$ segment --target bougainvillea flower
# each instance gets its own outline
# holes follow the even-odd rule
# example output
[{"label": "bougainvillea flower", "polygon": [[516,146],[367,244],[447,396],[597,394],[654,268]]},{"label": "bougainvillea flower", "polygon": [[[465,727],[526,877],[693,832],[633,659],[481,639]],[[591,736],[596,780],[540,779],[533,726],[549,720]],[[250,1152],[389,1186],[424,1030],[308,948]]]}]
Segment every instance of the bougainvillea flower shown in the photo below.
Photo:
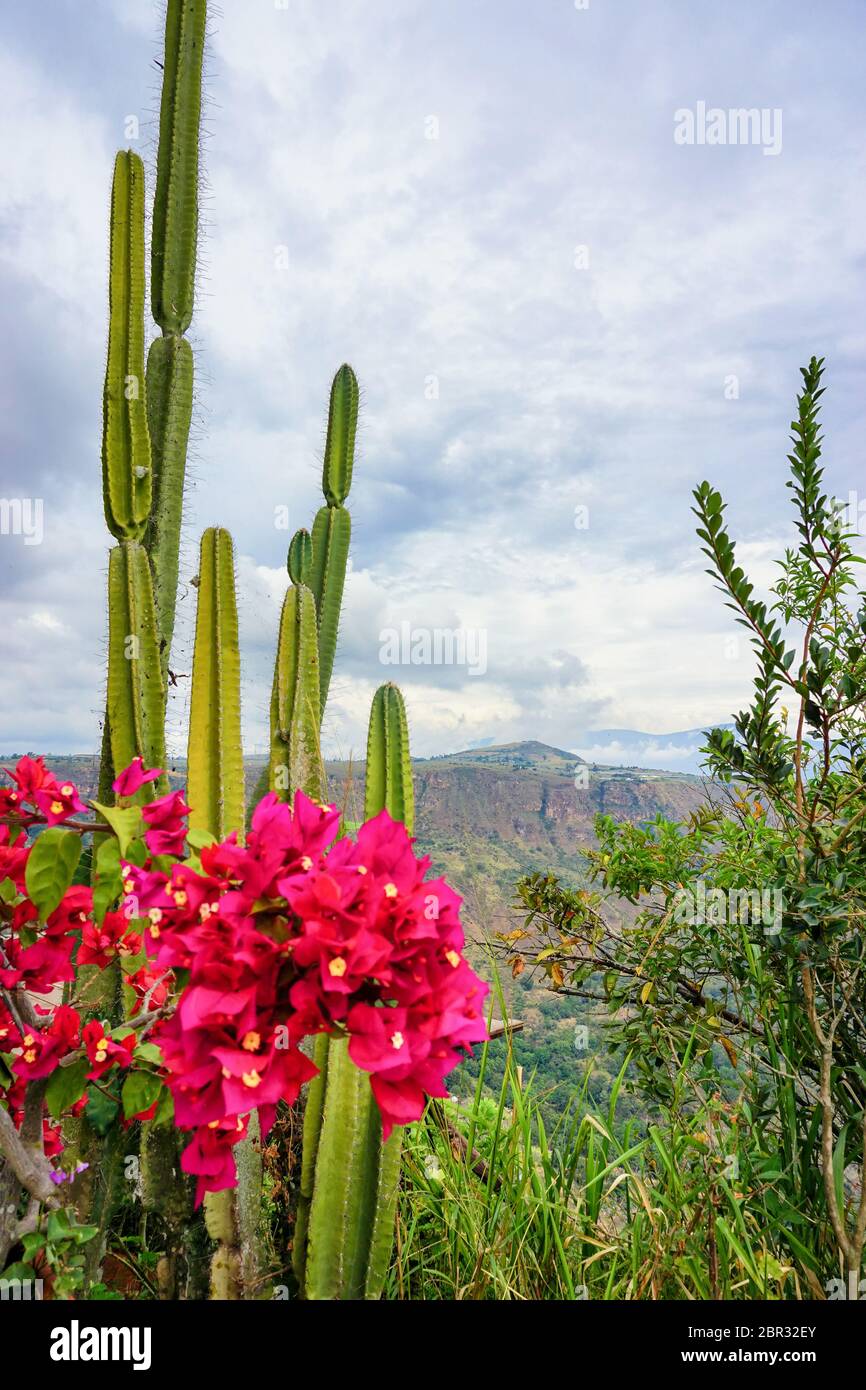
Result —
[{"label": "bougainvillea flower", "polygon": [[5,769],[15,782],[23,800],[32,802],[37,791],[54,786],[56,782],[55,777],[46,768],[42,756],[34,759],[25,756],[19,760],[14,771],[10,769]]},{"label": "bougainvillea flower", "polygon": [[107,912],[101,925],[89,920],[83,924],[81,941],[76,958],[76,965],[94,965],[103,970],[116,958],[129,958],[138,954],[142,946],[142,938],[140,934],[130,931],[130,921],[123,912]]},{"label": "bougainvillea flower", "polygon": [[94,1019],[88,1022],[82,1031],[81,1040],[92,1068],[87,1074],[88,1079],[94,1080],[99,1078],[115,1064],[125,1068],[130,1065],[136,1041],[135,1034],[130,1032],[121,1041],[115,1041],[111,1038],[109,1026]]},{"label": "bougainvillea flower", "polygon": [[86,811],[85,803],[80,798],[76,787],[70,782],[59,783],[56,781],[35,791],[34,800],[49,826],[60,824],[76,813]]},{"label": "bougainvillea flower", "polygon": [[158,779],[164,775],[163,771],[159,769],[145,770],[142,758],[138,755],[132,761],[128,767],[123,770],[113,782],[112,788],[118,797],[128,798],[134,796],[143,785]]},{"label": "bougainvillea flower", "polygon": [[183,792],[175,791],[143,807],[142,815],[149,827],[144,836],[146,843],[152,854],[181,857],[184,852],[187,827],[182,818],[189,813],[190,807],[185,803]]},{"label": "bougainvillea flower", "polygon": [[12,1015],[0,999],[0,1052],[8,1052],[21,1044],[21,1035]]},{"label": "bougainvillea flower", "polygon": [[[0,786],[0,818],[14,817],[25,826],[33,818],[26,810],[21,792],[15,789]],[[8,827],[4,827],[8,832]]]},{"label": "bougainvillea flower", "polygon": [[18,1075],[31,1080],[49,1075],[63,1056],[77,1048],[80,1040],[80,1015],[69,1006],[59,1005],[56,1009],[49,1025],[43,1030],[32,1029],[24,1033],[21,1040],[21,1052],[13,1064],[13,1069]]},{"label": "bougainvillea flower", "polygon": [[82,930],[93,908],[92,889],[86,885],[73,884],[67,890],[59,905],[46,919],[46,932],[50,935],[59,935],[72,930]]},{"label": "bougainvillea flower", "polygon": [[200,1204],[208,1191],[214,1192],[235,1186],[237,1178],[236,1167],[232,1151],[233,1145],[246,1135],[247,1125],[235,1118],[198,1129],[191,1144],[187,1146],[181,1157],[181,1166],[184,1171],[198,1177],[196,1196],[196,1205]]}]

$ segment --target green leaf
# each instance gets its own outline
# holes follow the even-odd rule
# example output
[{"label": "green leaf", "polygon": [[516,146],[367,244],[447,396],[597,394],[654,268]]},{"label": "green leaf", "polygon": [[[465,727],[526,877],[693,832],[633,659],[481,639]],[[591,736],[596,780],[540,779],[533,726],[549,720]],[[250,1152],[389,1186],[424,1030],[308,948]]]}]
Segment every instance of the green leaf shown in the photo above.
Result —
[{"label": "green leaf", "polygon": [[55,1243],[60,1242],[70,1238],[72,1232],[68,1212],[64,1209],[49,1212],[46,1232],[48,1240]]},{"label": "green leaf", "polygon": [[8,904],[13,904],[18,896],[18,891],[14,882],[11,878],[7,877],[0,881],[0,900]]},{"label": "green leaf", "polygon": [[168,1087],[164,1085],[153,1119],[151,1123],[156,1126],[172,1123],[174,1119],[174,1100],[171,1092]]},{"label": "green leaf", "polygon": [[104,818],[111,827],[117,837],[120,855],[125,857],[132,841],[136,838],[141,822],[141,812],[139,807],[133,807],[123,808],[106,806],[94,800],[92,805]]},{"label": "green leaf", "polygon": [[187,836],[187,843],[192,850],[199,850],[217,843],[217,837],[209,831],[199,828],[189,830]]},{"label": "green leaf", "polygon": [[48,1109],[53,1118],[57,1119],[81,1098],[86,1088],[86,1074],[90,1065],[86,1057],[67,1067],[57,1067],[50,1077],[47,1087],[45,1097]]},{"label": "green leaf", "polygon": [[127,1076],[122,1086],[121,1097],[125,1119],[129,1119],[149,1109],[158,1098],[163,1085],[162,1081],[151,1073],[143,1071],[134,1071]]},{"label": "green leaf", "polygon": [[112,836],[103,836],[103,842],[97,851],[97,880],[93,896],[94,916],[100,926],[109,908],[122,894],[122,877],[120,865],[120,846],[118,840]]},{"label": "green leaf", "polygon": [[70,885],[81,853],[81,843],[77,833],[55,826],[47,829],[38,836],[29,854],[25,871],[25,882],[28,895],[36,906],[43,921],[56,909]]},{"label": "green leaf", "polygon": [[99,1136],[104,1137],[115,1122],[119,1109],[119,1104],[97,1088],[90,1087],[87,1092],[88,1100],[86,1111],[86,1117],[89,1123]]}]

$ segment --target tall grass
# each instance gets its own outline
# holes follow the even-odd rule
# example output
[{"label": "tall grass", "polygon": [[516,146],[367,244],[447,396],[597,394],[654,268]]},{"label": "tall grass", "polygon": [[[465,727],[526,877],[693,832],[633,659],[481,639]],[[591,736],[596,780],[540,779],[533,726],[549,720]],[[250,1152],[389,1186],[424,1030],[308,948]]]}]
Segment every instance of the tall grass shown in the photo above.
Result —
[{"label": "tall grass", "polygon": [[781,1233],[777,1207],[766,1200],[770,1185],[744,1194],[710,1134],[690,1130],[688,1122],[649,1124],[641,1134],[635,1120],[617,1124],[617,1105],[628,1062],[618,1076],[605,1113],[594,1110],[588,1096],[589,1070],[553,1130],[546,1129],[533,1079],[525,1082],[509,1054],[498,1095],[485,1094],[488,1052],[485,1047],[474,1094],[469,1101],[432,1102],[423,1121],[407,1134],[404,1177],[399,1206],[396,1255],[386,1292],[387,1298],[416,1300],[767,1299],[825,1296],[815,1277],[789,1257]]}]

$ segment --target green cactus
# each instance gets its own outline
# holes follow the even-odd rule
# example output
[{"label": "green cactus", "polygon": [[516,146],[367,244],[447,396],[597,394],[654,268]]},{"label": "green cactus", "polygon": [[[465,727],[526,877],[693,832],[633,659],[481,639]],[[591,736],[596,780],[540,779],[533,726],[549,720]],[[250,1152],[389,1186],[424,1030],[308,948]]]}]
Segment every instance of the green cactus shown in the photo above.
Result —
[{"label": "green cactus", "polygon": [[313,560],[309,584],[315,596],[319,630],[320,714],[324,714],[336,650],[340,614],[351,535],[350,515],[343,506],[351,485],[358,414],[359,392],[355,372],[345,363],[335,375],[331,389],[323,471],[323,491],[326,503],[315,516],[312,533]]},{"label": "green cactus", "polygon": [[198,230],[199,143],[202,63],[206,23],[206,0],[168,0],[166,15],[164,69],[160,114],[158,158],[151,249],[151,300],[154,319],[165,334],[183,334],[190,325],[193,310],[196,250]]},{"label": "green cactus", "polygon": [[152,494],[151,454],[145,400],[143,304],[145,291],[144,270],[144,171],[141,159],[131,152],[119,152],[116,157],[111,200],[109,307],[109,337],[103,401],[103,431],[102,454],[105,515],[109,530],[118,541],[141,539],[150,510]]},{"label": "green cactus", "polygon": [[398,688],[390,682],[376,690],[372,704],[369,724],[365,781],[365,818],[369,819],[383,809],[387,810],[394,820],[402,822],[411,835],[414,825],[414,793],[409,746],[408,726],[403,698]]},{"label": "green cactus", "polygon": [[174,629],[186,460],[193,401],[193,354],[187,339],[171,335],[155,339],[148,352],[146,382],[147,413],[151,445],[153,476],[153,507],[144,538],[152,563],[155,605],[160,636],[163,678],[167,671]]},{"label": "green cactus", "polygon": [[218,527],[205,530],[201,540],[198,597],[190,708],[187,773],[187,796],[191,808],[190,825],[221,838],[244,824],[244,788],[241,737],[240,659],[233,548],[230,533]]},{"label": "green cactus", "polygon": [[[310,1085],[306,1101],[299,1223],[295,1241],[294,1267],[308,1299],[378,1299],[381,1295],[392,1246],[402,1144],[398,1128],[383,1145],[380,1115],[372,1096],[369,1077],[352,1063],[345,1038],[329,1039],[326,1060],[319,1077]],[[400,691],[390,684],[380,687],[373,700],[368,737],[365,795],[365,820],[385,809],[413,831],[414,798],[405,709]]]},{"label": "green cactus", "polygon": [[153,317],[165,336],[153,342],[148,356],[147,375],[148,416],[153,454],[154,505],[145,539],[151,559],[164,676],[167,671],[174,629],[183,495],[193,395],[193,354],[184,335],[192,319],[198,228],[198,194],[202,64],[206,19],[206,0],[169,0],[166,11],[164,65],[151,245],[151,300]]},{"label": "green cactus", "polygon": [[[233,549],[230,534],[219,527],[205,530],[201,543],[187,766],[187,795],[191,807],[190,826],[221,838],[244,825],[244,787],[241,736],[240,660]],[[261,1157],[253,1134],[237,1146],[237,1163],[245,1181],[237,1189],[207,1194],[205,1201],[205,1221],[209,1234],[219,1243],[211,1264],[211,1294],[213,1298],[239,1299],[257,1277],[262,1261],[256,1238],[261,1191]]]},{"label": "green cactus", "polygon": [[328,507],[341,506],[347,498],[351,485],[359,404],[359,389],[355,373],[348,364],[343,364],[335,375],[331,389],[323,471],[323,491]]},{"label": "green cactus", "polygon": [[150,567],[146,550],[137,541],[125,541],[110,551],[108,582],[109,631],[108,652],[107,720],[110,733],[111,761],[114,769],[123,769],[137,756],[142,756],[147,767],[163,767],[165,760],[164,725],[165,692],[162,677]]},{"label": "green cactus", "polygon": [[310,590],[302,583],[288,588],[282,608],[271,700],[271,741],[269,771],[269,787],[287,801],[299,787],[316,800],[324,796],[324,781],[319,738],[320,706],[318,640],[314,599]]},{"label": "green cactus", "polygon": [[294,584],[307,584],[311,573],[313,552],[312,547],[312,542],[309,532],[302,528],[297,531],[293,537],[289,547],[287,559],[287,567],[290,578]]}]

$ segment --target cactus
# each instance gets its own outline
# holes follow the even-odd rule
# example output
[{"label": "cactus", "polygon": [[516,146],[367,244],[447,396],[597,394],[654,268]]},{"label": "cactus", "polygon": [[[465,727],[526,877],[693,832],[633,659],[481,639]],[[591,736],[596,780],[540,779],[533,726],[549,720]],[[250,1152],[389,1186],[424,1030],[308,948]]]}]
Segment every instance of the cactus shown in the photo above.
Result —
[{"label": "cactus", "polygon": [[351,484],[358,413],[359,392],[355,372],[345,363],[335,375],[331,389],[323,471],[323,491],[326,503],[315,516],[312,533],[313,558],[310,585],[315,596],[319,630],[320,716],[324,713],[336,651],[340,612],[351,534],[350,515],[344,506]]},{"label": "cactus", "polygon": [[143,307],[144,303],[144,171],[141,159],[131,152],[117,152],[111,200],[109,304],[109,337],[103,400],[103,434],[102,455],[105,516],[109,530],[118,541],[141,539],[150,510],[152,495],[151,453],[145,402]]},{"label": "cactus", "polygon": [[206,0],[168,0],[166,15],[164,69],[160,114],[158,160],[151,249],[151,296],[153,317],[165,334],[184,334],[190,325],[193,309],[196,249],[198,229],[198,185],[202,63],[206,21]]},{"label": "cactus", "polygon": [[155,604],[160,637],[163,678],[167,670],[174,629],[183,498],[187,448],[193,401],[193,354],[187,339],[171,335],[155,339],[148,352],[146,382],[147,413],[151,445],[153,480],[153,508],[144,538],[152,562]]},{"label": "cactus", "polygon": [[311,573],[313,552],[312,547],[312,542],[309,532],[302,528],[296,532],[290,544],[287,559],[287,567],[290,578],[294,584],[307,584]]},{"label": "cactus", "polygon": [[187,783],[191,827],[206,830],[221,838],[244,824],[244,789],[241,741],[240,659],[232,541],[227,531],[212,527],[202,535],[189,728]]},{"label": "cactus", "polygon": [[112,767],[123,769],[137,756],[141,756],[149,767],[161,767],[165,762],[164,721],[165,690],[162,678],[150,566],[146,550],[137,541],[126,541],[112,549],[109,558],[108,593],[109,621],[107,709]]},{"label": "cactus", "polygon": [[193,393],[193,354],[184,336],[192,319],[198,227],[198,186],[202,64],[206,17],[206,0],[168,0],[165,28],[164,76],[160,112],[158,154],[151,246],[151,301],[153,317],[165,336],[153,342],[148,356],[147,377],[148,416],[152,443],[154,504],[146,539],[153,569],[155,600],[160,633],[163,674],[167,671],[174,629],[183,492]]},{"label": "cactus", "polygon": [[[305,1116],[299,1221],[295,1240],[294,1267],[309,1299],[379,1299],[392,1246],[402,1143],[397,1129],[383,1145],[381,1123],[367,1076],[351,1063],[345,1038],[328,1041],[326,1066],[309,1088]],[[405,708],[399,690],[389,683],[377,691],[372,704],[368,738],[365,795],[366,820],[385,808],[411,832],[414,819],[414,799]]]},{"label": "cactus", "polygon": [[319,737],[320,698],[318,644],[315,605],[311,591],[303,584],[293,584],[286,593],[281,614],[271,700],[271,745],[269,771],[269,787],[287,800],[298,787],[315,799],[321,799],[324,793]]}]

